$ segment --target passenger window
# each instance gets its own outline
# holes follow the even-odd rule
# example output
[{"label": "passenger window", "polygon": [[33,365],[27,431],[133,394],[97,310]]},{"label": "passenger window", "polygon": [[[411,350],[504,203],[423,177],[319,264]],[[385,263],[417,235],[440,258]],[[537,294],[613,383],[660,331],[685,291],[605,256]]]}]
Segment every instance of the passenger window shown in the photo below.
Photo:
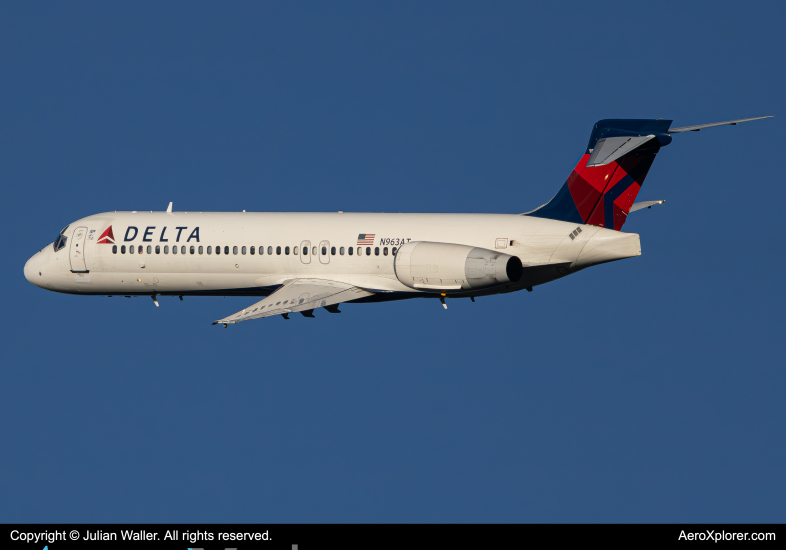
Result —
[{"label": "passenger window", "polygon": [[299,251],[299,248],[296,246],[294,246],[293,249],[293,253],[294,255],[298,255]]},{"label": "passenger window", "polygon": [[121,247],[121,254],[125,254],[126,252],[126,247],[127,246],[123,245]]},{"label": "passenger window", "polygon": [[394,247],[392,249],[392,255],[395,256],[397,251],[397,249],[398,248]]},{"label": "passenger window", "polygon": [[361,248],[363,247],[357,247],[357,254],[358,256],[362,256],[363,249]]},{"label": "passenger window", "polygon": [[345,248],[344,247],[340,247],[340,251],[339,249],[340,255],[344,255],[345,251]]},{"label": "passenger window", "polygon": [[379,247],[375,247],[374,251],[375,255],[375,256],[379,256],[380,251]]},{"label": "passenger window", "polygon": [[272,246],[268,246],[267,250],[267,254],[270,255],[272,255],[273,254],[273,250]]},{"label": "passenger window", "polygon": [[348,253],[351,257],[353,255],[354,249],[353,247],[349,247],[348,249]]},{"label": "passenger window", "polygon": [[147,254],[152,254],[152,249],[151,245],[148,245],[146,250]]},{"label": "passenger window", "polygon": [[383,250],[383,254],[384,256],[388,256],[388,247],[384,247]]},{"label": "passenger window", "polygon": [[[371,247],[366,247],[366,251],[365,252],[367,256],[370,256],[371,254]],[[378,252],[378,249],[377,250]]]},{"label": "passenger window", "polygon": [[207,254],[210,255],[212,254],[212,246],[208,246],[207,249]]},{"label": "passenger window", "polygon": [[204,247],[200,246],[198,248],[198,252],[201,256],[203,253],[203,248]]},{"label": "passenger window", "polygon": [[264,246],[259,246],[259,255],[264,255],[264,250],[265,252]]},{"label": "passenger window", "polygon": [[216,255],[220,255],[221,253],[221,247],[219,246],[217,246],[215,250]]},{"label": "passenger window", "polygon": [[302,254],[304,255],[308,255],[308,249],[307,247],[303,247]]},{"label": "passenger window", "polygon": [[172,252],[173,254],[177,254],[178,252],[178,248],[177,246],[173,246],[172,248]]},{"label": "passenger window", "polygon": [[336,255],[336,247],[331,247],[331,255]]},{"label": "passenger window", "polygon": [[229,248],[228,246],[224,246],[224,254],[227,255],[229,254]]},{"label": "passenger window", "polygon": [[322,246],[321,249],[321,253],[323,256],[327,255],[327,248],[324,246]]},{"label": "passenger window", "polygon": [[161,252],[160,245],[156,245],[155,249],[155,253],[157,254],[161,254],[159,253]]},{"label": "passenger window", "polygon": [[112,253],[115,254],[117,254],[118,249],[117,245],[113,245],[112,249]]},{"label": "passenger window", "polygon": [[142,245],[139,245],[138,248],[138,253],[141,254],[144,252],[144,249]]},{"label": "passenger window", "polygon": [[130,245],[129,248],[129,254],[134,254],[135,251],[135,247],[132,245]]},{"label": "passenger window", "polygon": [[278,246],[276,248],[276,254],[279,255],[281,254],[281,248],[282,247]]},{"label": "passenger window", "polygon": [[237,246],[233,246],[233,254],[236,255],[238,254],[238,248]]},{"label": "passenger window", "polygon": [[250,254],[253,255],[255,254],[255,247],[253,246],[251,246],[249,250]]},{"label": "passenger window", "polygon": [[191,255],[195,254],[195,246],[191,245],[193,246],[190,246],[190,253]]},{"label": "passenger window", "polygon": [[247,251],[246,245],[245,247],[244,245],[241,249],[242,256],[243,255],[245,255]]},{"label": "passenger window", "polygon": [[289,255],[290,251],[290,247],[286,246],[285,249],[285,255]]},{"label": "passenger window", "polygon": [[[181,247],[181,254],[186,254],[186,246],[184,245],[182,246]],[[192,248],[193,250],[193,247]]]},{"label": "passenger window", "polygon": [[166,245],[164,247],[164,254],[168,254],[169,252],[169,247],[170,246]]}]

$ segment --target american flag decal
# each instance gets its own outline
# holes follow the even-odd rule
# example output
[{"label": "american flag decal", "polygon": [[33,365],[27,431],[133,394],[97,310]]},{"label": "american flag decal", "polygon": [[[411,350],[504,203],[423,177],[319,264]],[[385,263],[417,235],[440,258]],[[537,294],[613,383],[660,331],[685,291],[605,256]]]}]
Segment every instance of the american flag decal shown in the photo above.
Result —
[{"label": "american flag decal", "polygon": [[357,242],[358,245],[372,245],[374,244],[375,234],[359,234]]}]

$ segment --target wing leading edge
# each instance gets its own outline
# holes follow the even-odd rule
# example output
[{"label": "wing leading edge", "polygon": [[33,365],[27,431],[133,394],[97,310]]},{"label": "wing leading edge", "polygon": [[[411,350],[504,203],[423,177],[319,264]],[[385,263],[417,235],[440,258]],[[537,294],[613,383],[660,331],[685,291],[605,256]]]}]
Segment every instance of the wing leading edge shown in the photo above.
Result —
[{"label": "wing leading edge", "polygon": [[310,313],[317,307],[324,307],[333,312],[339,312],[336,308],[329,308],[343,302],[347,302],[374,294],[373,293],[345,283],[320,279],[294,279],[286,283],[268,297],[234,314],[214,322],[213,324],[233,324],[244,321],[278,315],[282,315],[286,318],[289,313],[300,312],[306,316],[314,316]]}]

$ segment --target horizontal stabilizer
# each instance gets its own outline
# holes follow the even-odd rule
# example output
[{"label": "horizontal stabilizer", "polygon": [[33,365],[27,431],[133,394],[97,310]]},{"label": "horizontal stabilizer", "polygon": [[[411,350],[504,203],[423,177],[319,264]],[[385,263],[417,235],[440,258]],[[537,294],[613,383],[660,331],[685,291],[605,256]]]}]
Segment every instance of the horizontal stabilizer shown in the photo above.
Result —
[{"label": "horizontal stabilizer", "polygon": [[635,212],[635,211],[646,208],[650,208],[654,205],[662,204],[666,202],[665,200],[655,200],[653,201],[643,201],[634,203],[631,207],[629,213]]},{"label": "horizontal stabilizer", "polygon": [[646,135],[644,136],[621,136],[604,138],[597,141],[586,167],[593,167],[606,165],[620,158],[655,137],[654,135]]},{"label": "horizontal stabilizer", "polygon": [[758,117],[726,121],[699,125],[672,128],[668,130],[669,134],[693,131],[700,131],[701,129],[726,125],[737,125],[738,123],[764,119],[773,117],[771,116],[765,116],[761,117]]}]

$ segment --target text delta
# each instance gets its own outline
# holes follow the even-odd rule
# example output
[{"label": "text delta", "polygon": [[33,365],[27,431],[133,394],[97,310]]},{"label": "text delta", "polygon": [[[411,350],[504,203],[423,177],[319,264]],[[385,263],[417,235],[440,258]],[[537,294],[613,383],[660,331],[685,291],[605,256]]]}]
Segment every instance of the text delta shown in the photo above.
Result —
[{"label": "text delta", "polygon": [[[124,239],[125,242],[130,242],[135,240],[139,233],[139,229],[134,226],[128,226]],[[142,236],[142,242],[153,242],[154,233],[157,226],[149,226],[144,229]],[[188,227],[175,227],[176,235],[170,232],[170,236],[174,237],[174,242],[179,242],[185,230],[187,233]],[[199,227],[195,227],[188,235],[189,235],[185,242],[190,242],[193,238],[196,242],[200,242]],[[170,242],[166,234],[168,227],[164,226],[161,230],[158,236],[158,242]]]}]

